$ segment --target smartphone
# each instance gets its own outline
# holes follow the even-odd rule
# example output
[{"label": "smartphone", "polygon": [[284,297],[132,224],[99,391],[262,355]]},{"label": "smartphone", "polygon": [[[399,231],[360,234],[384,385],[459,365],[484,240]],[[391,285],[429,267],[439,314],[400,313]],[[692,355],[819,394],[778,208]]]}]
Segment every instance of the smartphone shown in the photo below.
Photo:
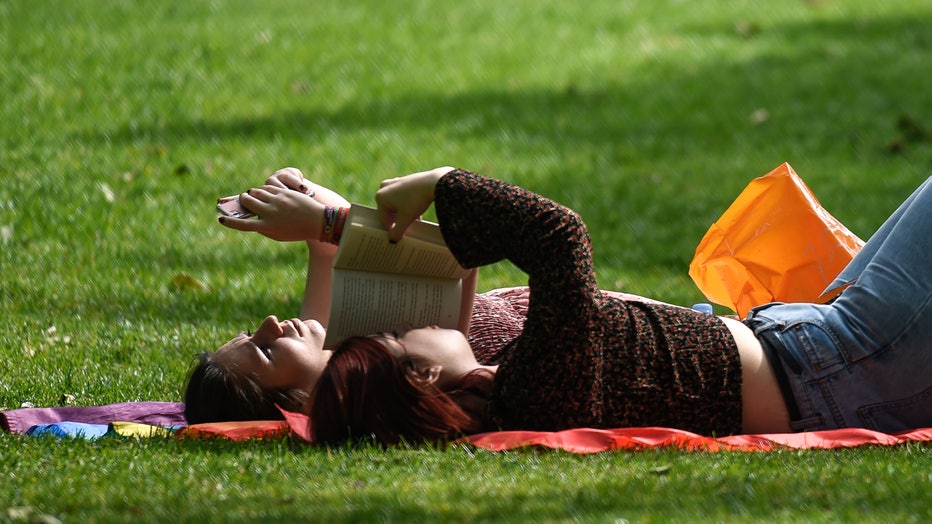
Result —
[{"label": "smartphone", "polygon": [[244,219],[253,217],[256,214],[242,206],[239,199],[239,194],[218,199],[217,207],[217,211],[223,215],[228,217]]}]

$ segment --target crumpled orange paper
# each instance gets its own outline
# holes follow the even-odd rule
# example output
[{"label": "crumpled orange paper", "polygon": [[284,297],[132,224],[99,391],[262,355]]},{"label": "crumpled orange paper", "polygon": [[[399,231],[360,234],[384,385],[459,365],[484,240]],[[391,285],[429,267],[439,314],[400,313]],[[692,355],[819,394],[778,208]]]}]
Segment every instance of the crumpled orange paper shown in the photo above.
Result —
[{"label": "crumpled orange paper", "polygon": [[766,175],[753,180],[726,211],[710,228],[699,244],[689,268],[690,276],[709,300],[732,309],[743,319],[752,307],[771,302],[824,302],[838,292],[822,293],[865,243],[826,211],[788,163],[784,163]]}]

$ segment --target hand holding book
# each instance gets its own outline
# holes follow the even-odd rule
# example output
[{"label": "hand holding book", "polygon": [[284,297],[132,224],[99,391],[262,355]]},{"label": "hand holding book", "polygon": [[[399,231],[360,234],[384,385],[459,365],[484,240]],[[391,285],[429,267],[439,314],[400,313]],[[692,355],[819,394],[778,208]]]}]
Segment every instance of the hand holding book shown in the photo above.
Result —
[{"label": "hand holding book", "polygon": [[441,167],[429,171],[425,171],[383,181],[376,195],[376,200],[382,224],[389,233],[389,239],[394,242],[399,241],[404,235],[409,225],[420,217],[429,207],[434,199],[434,188],[438,180],[445,174],[455,168],[449,167]]}]

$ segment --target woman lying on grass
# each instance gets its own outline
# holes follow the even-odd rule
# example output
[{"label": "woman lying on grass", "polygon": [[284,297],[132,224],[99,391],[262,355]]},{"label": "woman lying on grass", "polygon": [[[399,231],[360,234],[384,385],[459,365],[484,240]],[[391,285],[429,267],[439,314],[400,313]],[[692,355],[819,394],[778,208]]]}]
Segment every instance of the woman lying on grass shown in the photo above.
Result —
[{"label": "woman lying on grass", "polygon": [[[239,335],[213,353],[203,352],[190,374],[185,391],[186,417],[189,423],[240,420],[281,419],[282,415],[276,404],[288,410],[306,412],[308,397],[332,352],[322,344],[329,314],[332,262],[340,236],[322,232],[327,207],[344,210],[349,204],[345,199],[333,191],[305,180],[301,172],[293,168],[285,168],[276,172],[263,186],[241,195],[240,200],[249,209],[259,212],[259,219],[221,218],[223,225],[237,230],[257,232],[280,241],[306,241],[309,252],[307,280],[299,319],[280,321],[274,316],[267,317],[253,333]],[[521,333],[527,308],[528,288],[511,288],[475,294],[476,276],[474,271],[464,282],[464,307],[459,329],[466,334],[479,362],[494,363],[503,346]],[[645,300],[638,297],[605,291],[614,296]]]},{"label": "woman lying on grass", "polygon": [[480,431],[504,429],[548,430],[650,426],[674,427],[702,434],[768,433],[858,427],[894,432],[932,425],[932,268],[925,259],[932,250],[932,190],[929,179],[897,209],[835,281],[852,284],[830,304],[769,304],[754,309],[742,323],[660,303],[634,302],[605,295],[597,288],[586,227],[575,213],[545,198],[509,184],[449,167],[385,181],[375,198],[391,238],[400,239],[409,223],[434,203],[446,243],[464,267],[476,267],[507,259],[529,275],[530,301],[523,332],[503,350],[498,366],[478,364],[467,339],[458,331],[422,327],[348,339],[335,348],[312,394],[309,429],[315,443],[334,443],[373,436],[385,444],[442,440]]}]

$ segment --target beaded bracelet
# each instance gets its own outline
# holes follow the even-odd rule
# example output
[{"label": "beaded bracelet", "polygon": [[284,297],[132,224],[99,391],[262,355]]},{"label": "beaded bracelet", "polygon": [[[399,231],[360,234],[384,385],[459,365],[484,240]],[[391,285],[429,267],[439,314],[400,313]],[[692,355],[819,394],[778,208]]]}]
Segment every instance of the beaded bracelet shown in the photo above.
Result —
[{"label": "beaded bracelet", "polygon": [[341,239],[349,209],[344,207],[338,208],[331,206],[326,206],[323,215],[323,226],[320,241],[338,245]]}]

